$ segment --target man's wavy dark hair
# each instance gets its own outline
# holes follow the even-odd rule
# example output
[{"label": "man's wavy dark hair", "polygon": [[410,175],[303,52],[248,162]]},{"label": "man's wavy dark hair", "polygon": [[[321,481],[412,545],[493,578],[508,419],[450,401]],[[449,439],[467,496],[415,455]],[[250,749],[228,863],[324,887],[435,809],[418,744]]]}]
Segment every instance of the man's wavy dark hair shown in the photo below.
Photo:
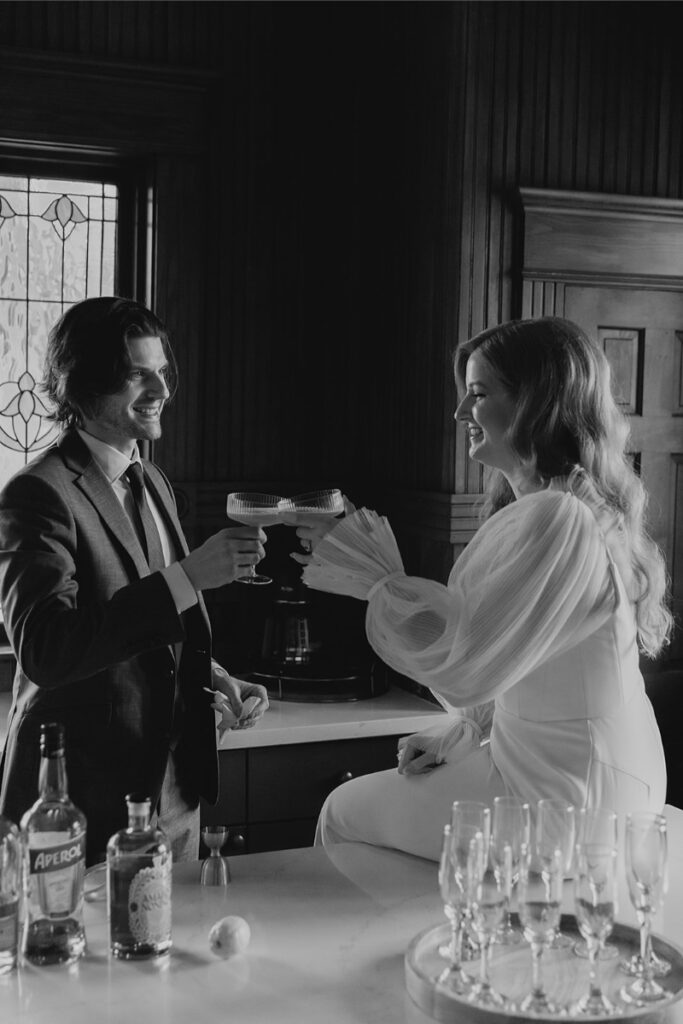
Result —
[{"label": "man's wavy dark hair", "polygon": [[172,398],[177,386],[177,369],[167,330],[159,318],[143,305],[131,299],[113,296],[87,299],[69,308],[49,332],[43,387],[55,407],[53,418],[66,426],[82,425],[84,415],[89,418],[95,411],[99,397],[122,391],[130,370],[127,342],[135,337],[159,337],[168,363],[167,385]]}]

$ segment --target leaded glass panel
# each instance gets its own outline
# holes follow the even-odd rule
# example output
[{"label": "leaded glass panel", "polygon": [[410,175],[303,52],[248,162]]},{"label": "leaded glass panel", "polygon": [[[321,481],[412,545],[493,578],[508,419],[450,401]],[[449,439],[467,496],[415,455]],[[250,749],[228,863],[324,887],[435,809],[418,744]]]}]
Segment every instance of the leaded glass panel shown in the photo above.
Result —
[{"label": "leaded glass panel", "polygon": [[118,206],[118,187],[112,183],[0,175],[0,487],[22,466],[56,438],[58,429],[48,418],[50,409],[40,387],[48,333],[59,316],[70,306],[84,298],[115,293],[115,278]]}]

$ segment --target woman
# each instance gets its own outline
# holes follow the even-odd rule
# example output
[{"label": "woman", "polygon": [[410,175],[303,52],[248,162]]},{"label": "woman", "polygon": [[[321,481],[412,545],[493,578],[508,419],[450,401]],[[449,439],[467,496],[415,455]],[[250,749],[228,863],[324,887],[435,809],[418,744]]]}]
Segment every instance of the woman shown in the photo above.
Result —
[{"label": "woman", "polygon": [[[319,819],[317,842],[365,841],[437,860],[442,828],[454,799],[479,799],[489,804],[496,795],[512,794],[533,803],[543,797],[563,797],[578,806],[603,805],[622,813],[636,809],[660,810],[665,800],[666,776],[661,740],[639,668],[639,649],[653,657],[667,641],[672,621],[664,602],[665,578],[662,556],[643,528],[645,493],[624,452],[628,428],[610,392],[608,361],[574,323],[551,317],[510,322],[487,330],[457,348],[455,379],[463,396],[455,415],[467,432],[470,456],[493,470],[483,524],[454,567],[446,585],[405,576],[400,565],[378,560],[374,577],[368,577],[368,559],[357,556],[367,604],[367,634],[374,649],[394,669],[430,687],[449,712],[444,721],[400,744],[399,770],[377,773],[345,784],[330,794]],[[339,590],[336,555],[343,530],[346,560],[351,521],[344,521],[327,536],[312,524],[299,525],[298,535],[315,547],[304,574],[305,582],[324,590]]]}]

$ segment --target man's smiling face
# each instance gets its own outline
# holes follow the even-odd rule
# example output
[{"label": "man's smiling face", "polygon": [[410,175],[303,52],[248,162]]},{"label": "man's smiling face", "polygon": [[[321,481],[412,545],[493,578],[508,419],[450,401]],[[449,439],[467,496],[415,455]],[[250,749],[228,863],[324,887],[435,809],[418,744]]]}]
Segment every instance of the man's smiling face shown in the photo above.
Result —
[{"label": "man's smiling face", "polygon": [[106,443],[129,455],[138,440],[155,440],[161,436],[161,413],[169,395],[167,383],[168,363],[161,339],[155,336],[131,338],[126,344],[129,358],[129,373],[124,387],[115,394],[101,396],[97,401],[90,416],[84,418],[84,429]]}]

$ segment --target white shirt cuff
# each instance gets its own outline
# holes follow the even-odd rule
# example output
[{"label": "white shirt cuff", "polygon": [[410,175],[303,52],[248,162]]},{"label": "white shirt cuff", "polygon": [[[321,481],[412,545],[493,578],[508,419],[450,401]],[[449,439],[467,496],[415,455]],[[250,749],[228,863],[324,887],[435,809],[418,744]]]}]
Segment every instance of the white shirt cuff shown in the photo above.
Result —
[{"label": "white shirt cuff", "polygon": [[198,595],[185,572],[179,562],[174,562],[160,570],[168,586],[175,604],[177,612],[180,614],[196,604],[198,600]]}]

